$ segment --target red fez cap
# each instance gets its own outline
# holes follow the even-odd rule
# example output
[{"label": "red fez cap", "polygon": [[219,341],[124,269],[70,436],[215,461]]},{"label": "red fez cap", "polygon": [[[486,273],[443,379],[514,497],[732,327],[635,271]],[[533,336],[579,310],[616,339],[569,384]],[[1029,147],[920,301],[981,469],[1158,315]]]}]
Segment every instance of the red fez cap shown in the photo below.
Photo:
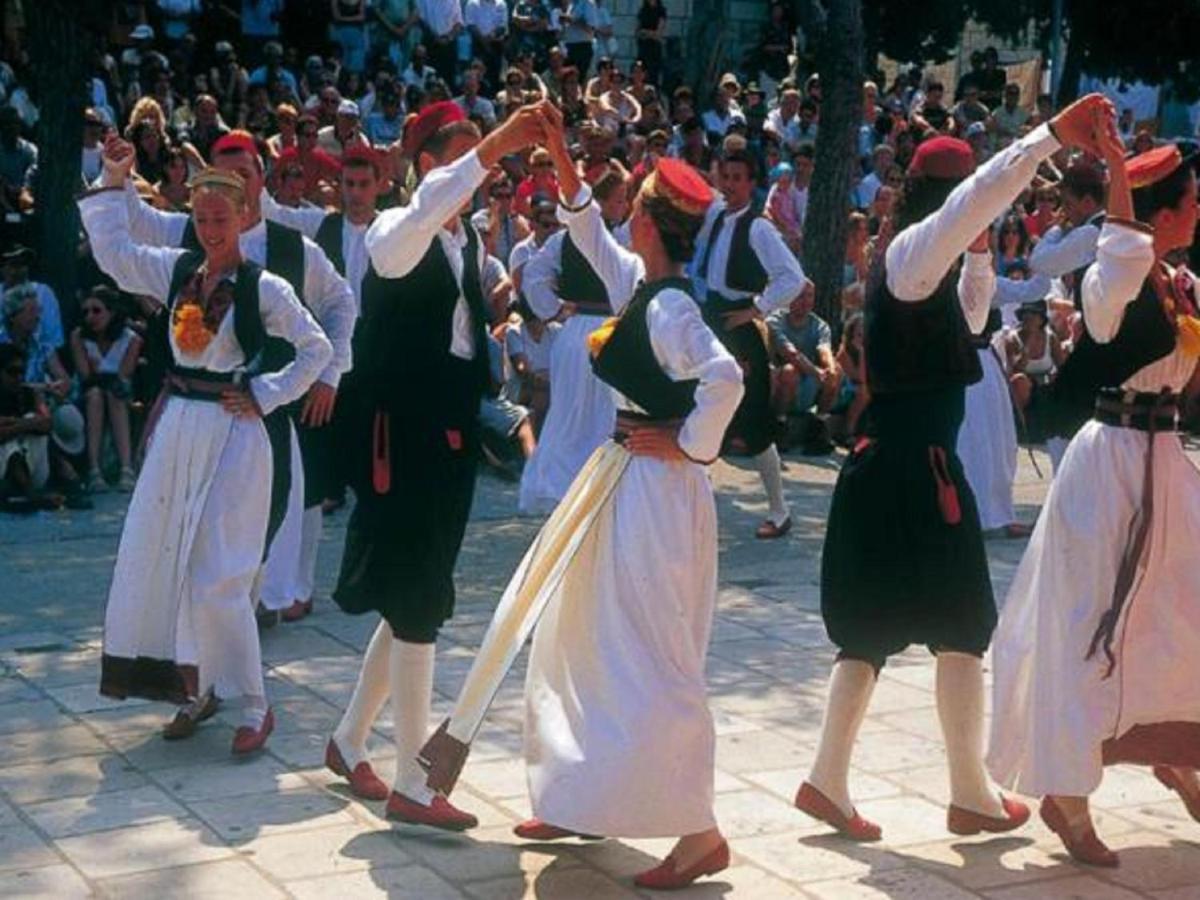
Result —
[{"label": "red fez cap", "polygon": [[378,176],[382,161],[382,154],[367,144],[357,143],[343,149],[341,160],[343,165],[355,161],[363,161],[371,165]]},{"label": "red fez cap", "polygon": [[970,145],[959,139],[947,136],[938,136],[922,142],[916,149],[908,169],[910,175],[936,178],[961,180],[973,173],[976,167],[975,159]]},{"label": "red fez cap", "polygon": [[447,100],[437,102],[426,107],[419,113],[409,119],[404,130],[402,146],[405,156],[414,160],[426,143],[443,127],[466,119],[465,113],[454,101]]},{"label": "red fez cap", "polygon": [[1126,171],[1130,187],[1134,189],[1147,187],[1166,178],[1183,164],[1183,156],[1177,145],[1172,143],[1149,150],[1136,156],[1126,162]]},{"label": "red fez cap", "polygon": [[684,213],[695,216],[700,216],[704,214],[713,200],[713,193],[711,188],[696,169],[681,160],[673,158],[665,158],[657,161],[653,174],[643,184],[643,191],[665,199]]},{"label": "red fez cap", "polygon": [[228,152],[244,151],[255,157],[259,157],[259,150],[254,138],[250,133],[242,130],[234,130],[218,139],[213,145],[211,151],[212,157]]}]

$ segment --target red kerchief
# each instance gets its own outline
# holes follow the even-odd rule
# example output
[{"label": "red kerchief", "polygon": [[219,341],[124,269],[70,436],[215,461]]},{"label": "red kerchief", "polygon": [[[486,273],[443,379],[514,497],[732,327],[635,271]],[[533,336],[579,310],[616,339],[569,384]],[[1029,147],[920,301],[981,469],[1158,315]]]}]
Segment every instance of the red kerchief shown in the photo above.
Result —
[{"label": "red kerchief", "polygon": [[414,160],[429,139],[446,125],[465,120],[466,116],[462,109],[453,101],[447,100],[431,104],[407,121],[404,131],[402,147],[405,156]]},{"label": "red kerchief", "polygon": [[238,151],[244,151],[255,157],[259,157],[259,149],[252,135],[245,131],[235,130],[219,138],[212,146],[211,154],[213,158],[225,152]]},{"label": "red kerchief", "polygon": [[976,167],[975,159],[970,145],[959,139],[947,136],[940,136],[923,141],[916,149],[908,169],[910,175],[936,178],[961,180],[973,173]]},{"label": "red kerchief", "polygon": [[1147,187],[1164,179],[1173,173],[1184,161],[1178,146],[1172,143],[1146,151],[1128,160],[1125,167],[1130,187],[1136,189]]}]

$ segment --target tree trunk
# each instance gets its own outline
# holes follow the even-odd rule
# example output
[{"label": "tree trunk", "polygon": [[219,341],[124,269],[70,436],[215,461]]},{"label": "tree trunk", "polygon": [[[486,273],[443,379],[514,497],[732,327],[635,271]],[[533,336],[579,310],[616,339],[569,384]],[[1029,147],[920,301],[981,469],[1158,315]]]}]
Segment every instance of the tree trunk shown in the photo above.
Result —
[{"label": "tree trunk", "polygon": [[822,90],[821,114],[815,152],[815,166],[805,223],[803,253],[806,275],[815,283],[817,313],[832,325],[840,321],[842,286],[853,170],[858,164],[856,143],[857,131],[862,119],[863,37],[861,0],[831,0],[826,9],[824,29],[812,39]]},{"label": "tree trunk", "polygon": [[707,105],[710,93],[718,77],[727,52],[727,44],[724,37],[725,11],[725,0],[693,0],[691,14],[688,20],[685,44],[685,59],[682,66],[683,81],[695,91],[697,115]]},{"label": "tree trunk", "polygon": [[73,319],[76,302],[76,250],[80,243],[79,220],[75,200],[81,186],[82,120],[86,101],[93,35],[86,15],[71,0],[39,0],[25,5],[32,70],[38,86],[39,110],[36,139],[39,150],[35,197],[35,230],[40,279],[52,286],[68,319]]}]

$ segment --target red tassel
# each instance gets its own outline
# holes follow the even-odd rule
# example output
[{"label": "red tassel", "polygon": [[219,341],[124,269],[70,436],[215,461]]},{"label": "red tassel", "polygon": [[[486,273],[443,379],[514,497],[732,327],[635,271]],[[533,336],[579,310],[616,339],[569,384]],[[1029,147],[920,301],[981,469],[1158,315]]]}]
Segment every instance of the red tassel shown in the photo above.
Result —
[{"label": "red tassel", "polygon": [[447,429],[445,433],[448,445],[453,451],[461,451],[463,443],[461,431],[454,429]]},{"label": "red tassel", "polygon": [[937,483],[937,501],[944,521],[949,525],[956,525],[961,522],[962,514],[957,489],[949,473],[944,448],[934,446],[929,448],[930,466]]},{"label": "red tassel", "polygon": [[389,413],[378,411],[375,416],[373,431],[372,481],[376,493],[382,495],[389,493],[391,484],[390,437],[390,428]]}]

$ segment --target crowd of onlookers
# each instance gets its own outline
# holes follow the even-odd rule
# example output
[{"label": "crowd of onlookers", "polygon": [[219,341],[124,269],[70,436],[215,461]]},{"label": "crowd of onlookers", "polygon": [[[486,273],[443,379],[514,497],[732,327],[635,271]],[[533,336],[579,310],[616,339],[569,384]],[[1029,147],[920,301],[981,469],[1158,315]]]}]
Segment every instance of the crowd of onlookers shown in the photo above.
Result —
[{"label": "crowd of onlookers", "polygon": [[[355,144],[377,148],[385,183],[378,206],[406,203],[415,177],[401,143],[406,118],[431,102],[453,100],[484,132],[530,100],[548,98],[561,107],[587,180],[612,180],[630,197],[661,156],[682,157],[716,183],[720,159],[732,147],[748,151],[755,164],[756,202],[801,258],[822,98],[820,79],[798,46],[788,4],[773,2],[758,45],[740,68],[699,87],[681,82],[679,62],[668,56],[663,0],[642,0],[637,10],[636,59],[618,59],[610,0],[240,0],[129,0],[117,4],[109,31],[97,37],[82,123],[81,187],[100,175],[102,142],[114,130],[135,145],[136,188],[146,202],[167,210],[189,210],[189,176],[207,163],[214,141],[236,128],[254,135],[267,166],[267,188],[280,205],[336,208],[341,202],[341,157]],[[90,493],[133,487],[143,428],[158,391],[154,366],[146,360],[143,306],[110,288],[85,251],[39,261],[28,248],[38,198],[37,93],[23,42],[9,34],[0,63],[0,212],[5,213],[3,322],[0,326],[0,476],[11,505],[87,505]],[[825,322],[814,313],[811,289],[769,319],[764,330],[775,366],[774,398],[783,440],[819,453],[855,436],[866,404],[861,312],[867,275],[893,234],[907,166],[919,141],[940,132],[967,139],[981,162],[1051,116],[1049,96],[1025,97],[990,50],[972,55],[969,69],[952,89],[914,69],[864,84],[839,322]],[[551,394],[548,363],[558,324],[537,320],[521,293],[521,269],[556,229],[557,186],[547,153],[531,148],[507,159],[477,194],[474,216],[490,255],[485,285],[496,312],[492,351],[495,393],[482,412],[490,460],[503,466],[531,453]],[[1048,229],[1073,219],[1068,172],[1088,163],[1057,157],[993,230],[998,273],[1013,282],[1031,276],[1030,253]],[[1001,336],[1019,405],[1035,393],[1029,386],[1053,377],[1079,325],[1060,279]],[[77,264],[79,295],[59,298],[36,277],[50,265]],[[1121,115],[1132,153],[1155,143],[1152,133]]]}]

